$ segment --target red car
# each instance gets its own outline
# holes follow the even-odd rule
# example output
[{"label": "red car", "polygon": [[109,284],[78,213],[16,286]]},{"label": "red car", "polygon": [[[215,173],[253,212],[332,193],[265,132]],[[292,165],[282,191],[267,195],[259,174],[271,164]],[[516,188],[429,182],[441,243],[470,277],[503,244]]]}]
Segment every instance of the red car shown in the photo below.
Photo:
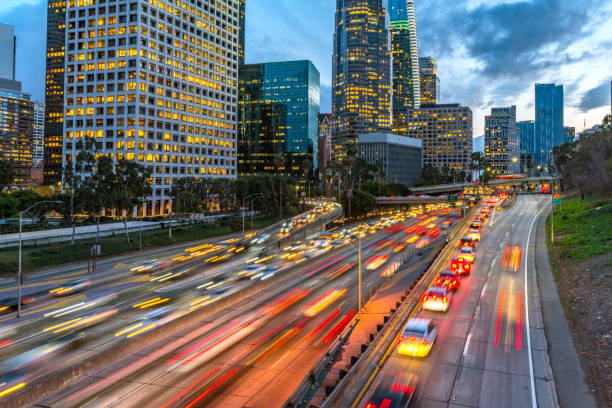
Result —
[{"label": "red car", "polygon": [[435,285],[439,287],[446,287],[447,290],[457,290],[460,284],[459,274],[451,271],[442,271],[438,276],[435,281]]},{"label": "red car", "polygon": [[471,270],[471,265],[468,261],[463,258],[456,258],[451,261],[450,267],[451,271],[456,272],[460,274],[469,274]]}]

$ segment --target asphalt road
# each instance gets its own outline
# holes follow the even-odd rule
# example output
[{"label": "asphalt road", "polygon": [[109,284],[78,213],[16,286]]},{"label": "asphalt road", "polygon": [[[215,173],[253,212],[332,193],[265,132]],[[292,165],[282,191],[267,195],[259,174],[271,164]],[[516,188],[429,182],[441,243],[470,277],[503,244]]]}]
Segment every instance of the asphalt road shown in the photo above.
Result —
[{"label": "asphalt road", "polygon": [[[126,360],[116,364],[41,402],[41,406],[64,407],[78,406],[82,407],[181,406],[189,407],[215,405],[248,406],[278,406],[282,404],[318,358],[325,353],[336,328],[349,320],[357,306],[357,250],[349,245],[345,245],[304,264],[284,264],[289,268],[286,277],[269,288],[239,302],[180,332],[170,334],[161,342],[150,348],[141,350]],[[373,272],[365,269],[366,262],[375,255],[386,251],[383,246],[402,241],[408,236],[404,230],[382,232],[368,236],[363,242],[363,289],[365,293],[379,281],[379,273],[396,257],[405,256],[402,252],[391,254],[388,263]],[[100,342],[93,347],[104,347],[112,338],[119,325],[99,325],[94,329]],[[226,271],[236,268],[224,263],[219,267]],[[409,219],[403,224],[409,226],[421,220]],[[237,285],[249,285],[243,281]]]},{"label": "asphalt road", "polygon": [[502,213],[498,211],[486,221],[481,234],[481,241],[477,246],[474,268],[469,276],[462,276],[461,286],[454,296],[449,310],[445,313],[417,309],[415,316],[433,319],[438,331],[438,336],[430,355],[423,359],[401,356],[395,350],[358,406],[365,406],[383,376],[403,372],[417,374],[420,380],[416,407],[546,407],[555,406],[556,401],[538,307],[534,251],[535,223],[544,205],[544,198],[533,196],[520,196],[511,208]]}]

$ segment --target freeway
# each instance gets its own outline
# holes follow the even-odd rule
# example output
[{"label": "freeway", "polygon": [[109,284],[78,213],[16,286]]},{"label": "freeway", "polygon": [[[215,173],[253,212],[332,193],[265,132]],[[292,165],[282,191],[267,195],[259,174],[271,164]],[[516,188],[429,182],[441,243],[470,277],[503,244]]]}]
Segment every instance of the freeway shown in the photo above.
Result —
[{"label": "freeway", "polygon": [[[55,372],[79,364],[83,360],[112,349],[121,336],[104,337],[103,333],[121,331],[124,325],[148,323],[149,329],[179,318],[190,311],[190,305],[185,306],[186,299],[177,296],[187,287],[193,289],[222,275],[228,270],[234,270],[244,263],[244,257],[267,251],[276,245],[274,240],[286,237],[288,233],[283,233],[279,224],[259,234],[247,250],[242,240],[234,238],[215,243],[205,243],[177,252],[176,247],[156,252],[159,257],[154,260],[131,257],[133,262],[104,268],[96,273],[84,275],[82,271],[51,274],[43,274],[27,284],[22,318],[17,318],[12,310],[16,303],[16,287],[8,285],[0,289],[0,312],[5,313],[0,318],[0,398],[25,388],[27,384],[52,373],[47,364],[59,358],[54,367]],[[322,203],[314,210],[296,217],[295,231],[299,232],[337,217],[341,211],[340,206]],[[248,282],[236,282],[233,288],[222,293],[203,288],[200,292],[208,292],[198,298],[209,296],[209,300],[199,302],[199,307],[212,303],[241,289]]]},{"label": "freeway", "polygon": [[[200,245],[181,254],[170,254],[153,262],[143,260],[95,274],[87,281],[67,285],[66,280],[75,276],[53,276],[39,282],[39,288],[48,291],[25,309],[24,317],[18,320],[9,312],[1,325],[0,396],[8,407],[39,402],[44,406],[133,406],[154,400],[161,406],[201,405],[205,402],[237,398],[254,401],[278,398],[278,403],[293,390],[286,384],[297,384],[315,360],[325,352],[327,345],[354,314],[357,299],[354,270],[357,259],[354,228],[352,237],[330,238],[306,247],[290,249],[267,260],[271,253],[250,248],[238,254],[241,243],[235,240]],[[392,263],[402,253],[406,231],[392,229],[381,231],[383,223],[369,225],[364,223],[358,233],[364,236],[364,291],[376,286],[378,279],[377,267]],[[231,382],[240,393],[218,393]],[[422,243],[427,239],[413,233],[412,245]],[[59,383],[51,392],[44,385]],[[273,381],[274,377],[286,377],[283,383]],[[250,385],[261,380],[259,389]],[[279,386],[282,392],[268,391]],[[253,276],[239,275],[245,271]],[[327,212],[337,211],[332,206]]]},{"label": "freeway", "polygon": [[[176,333],[147,350],[143,350],[131,359],[109,368],[99,375],[87,379],[78,385],[43,401],[41,405],[57,407],[78,405],[83,407],[108,406],[184,406],[190,407],[223,404],[235,406],[280,406],[308,371],[315,360],[325,353],[329,343],[354,315],[357,301],[356,268],[357,254],[354,246],[336,238],[337,247],[328,250],[314,249],[322,255],[308,262],[294,264],[287,268],[286,279],[280,279],[267,289],[245,297],[232,307],[224,309],[180,333]],[[363,241],[364,276],[362,285],[366,291],[380,279],[376,262],[380,257],[387,256],[388,265],[402,255],[407,234],[406,229],[424,220],[415,219],[384,231],[365,226]],[[390,248],[401,248],[397,252]]]},{"label": "freeway", "polygon": [[[481,242],[476,244],[475,260],[470,274],[461,276],[459,289],[452,297],[448,311],[444,312],[425,310],[419,305],[410,316],[431,319],[438,335],[426,359],[398,354],[398,345],[359,402],[346,401],[340,406],[374,407],[375,391],[391,378],[416,374],[418,381],[415,406],[430,407],[520,407],[555,406],[556,400],[541,322],[535,277],[534,224],[544,209],[546,199],[533,196],[520,196],[512,207],[500,214],[497,210],[486,221],[481,233]],[[449,268],[448,260],[440,268],[440,272]]]}]

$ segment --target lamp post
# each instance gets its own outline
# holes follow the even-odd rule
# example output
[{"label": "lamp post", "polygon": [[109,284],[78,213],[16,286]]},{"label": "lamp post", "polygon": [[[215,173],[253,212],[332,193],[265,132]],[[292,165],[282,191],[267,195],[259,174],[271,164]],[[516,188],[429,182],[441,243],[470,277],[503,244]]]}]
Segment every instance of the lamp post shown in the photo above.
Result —
[{"label": "lamp post", "polygon": [[251,229],[253,229],[253,202],[258,198],[262,197],[264,195],[261,193],[253,193],[243,198],[242,204],[243,204],[241,208],[242,210],[242,232],[243,238],[245,235],[245,211],[247,203],[250,202],[251,204]]},{"label": "lamp post", "polygon": [[19,213],[19,237],[18,260],[18,301],[17,318],[21,317],[22,279],[22,227],[23,215],[35,207],[41,204],[46,203],[52,203],[56,204],[63,203],[62,201],[57,201],[45,200],[36,203],[24,210]]}]

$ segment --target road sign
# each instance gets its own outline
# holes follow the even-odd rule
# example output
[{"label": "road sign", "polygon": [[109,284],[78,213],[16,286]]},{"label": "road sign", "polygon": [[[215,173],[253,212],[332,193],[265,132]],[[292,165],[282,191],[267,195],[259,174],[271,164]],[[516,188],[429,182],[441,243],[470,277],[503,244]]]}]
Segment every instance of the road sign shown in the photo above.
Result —
[{"label": "road sign", "polygon": [[559,199],[560,197],[561,196],[557,193],[555,193],[553,197],[555,199]]},{"label": "road sign", "polygon": [[455,195],[449,195],[448,197],[448,201],[451,203],[456,203],[458,201],[458,197],[455,193]]},{"label": "road sign", "polygon": [[556,199],[554,197],[552,201],[553,205],[561,205],[562,203],[562,199]]}]

